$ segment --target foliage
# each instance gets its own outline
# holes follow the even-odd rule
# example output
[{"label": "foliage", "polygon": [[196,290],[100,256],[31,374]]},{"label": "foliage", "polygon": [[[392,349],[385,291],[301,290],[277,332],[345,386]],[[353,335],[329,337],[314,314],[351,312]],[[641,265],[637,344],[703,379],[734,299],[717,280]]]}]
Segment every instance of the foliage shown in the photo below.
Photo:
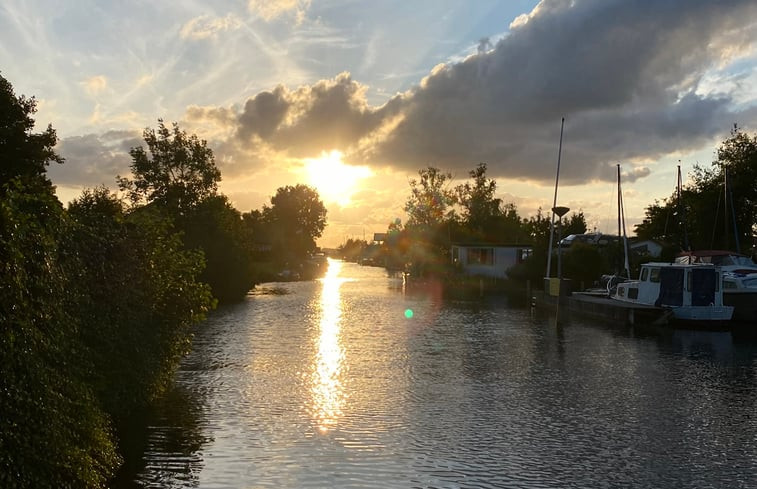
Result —
[{"label": "foliage", "polygon": [[212,304],[209,287],[196,281],[204,265],[200,252],[185,250],[182,242],[169,220],[151,209],[142,209],[126,214],[121,202],[105,188],[85,192],[70,205],[69,213],[76,224],[72,238],[70,254],[78,259],[77,287],[80,292],[76,309],[82,318],[82,336],[93,357],[92,382],[107,411],[119,421],[135,409],[145,406],[165,388],[182,356],[187,352],[190,344],[190,326],[201,320]]},{"label": "foliage", "polygon": [[61,206],[47,185],[42,182],[26,185],[15,180],[4,185],[0,200],[0,322],[3,326],[0,336],[0,425],[0,486],[6,488],[39,488],[43,487],[88,488],[103,487],[118,462],[108,421],[99,408],[88,382],[90,367],[88,352],[79,339],[79,319],[70,301],[73,284],[69,276],[69,257],[64,245],[69,225]]},{"label": "foliage", "polygon": [[[212,303],[209,288],[196,280],[204,265],[201,252],[186,250],[173,224],[156,205],[174,202],[178,211],[187,201],[186,196],[205,194],[189,184],[180,192],[155,193],[154,205],[126,212],[122,203],[105,189],[86,191],[65,212],[45,175],[46,164],[63,160],[54,153],[55,133],[50,126],[44,134],[31,134],[34,99],[15,98],[9,84],[0,77],[0,227],[0,384],[0,488],[104,488],[119,463],[111,423],[154,398],[168,383],[178,362],[189,346],[190,326],[200,320]],[[188,145],[200,151],[205,147],[190,137]],[[214,193],[214,184],[205,188]]]},{"label": "foliage", "polygon": [[407,227],[419,227],[433,228],[452,218],[453,214],[452,206],[456,203],[455,192],[448,187],[452,177],[451,173],[445,173],[434,167],[428,167],[419,171],[420,180],[410,179],[411,194],[405,204],[404,209],[408,215]]},{"label": "foliage", "polygon": [[149,150],[146,152],[142,146],[131,149],[132,162],[131,167],[132,179],[119,177],[118,180],[120,189],[126,192],[134,205],[155,203],[174,216],[183,214],[210,196],[215,195],[221,175],[215,164],[213,153],[207,146],[206,141],[198,139],[196,135],[188,136],[175,122],[170,129],[159,118],[157,130],[146,128],[142,134]]},{"label": "foliage", "polygon": [[264,244],[271,248],[269,258],[279,265],[299,266],[303,264],[311,253],[317,249],[315,241],[322,233],[326,224],[326,209],[316,190],[306,185],[298,184],[294,186],[280,187],[270,201],[272,205],[263,207],[262,211],[255,210],[243,215],[244,222],[250,230],[254,242],[259,245]]},{"label": "foliage", "polygon": [[562,274],[564,278],[570,279],[575,283],[574,287],[587,286],[591,285],[600,278],[602,274],[607,274],[610,270],[610,264],[608,260],[608,250],[584,243],[574,243],[569,249],[562,252]]},{"label": "foliage", "polygon": [[501,215],[501,199],[495,198],[496,186],[496,180],[486,178],[487,165],[481,162],[475,169],[469,172],[469,176],[473,179],[473,183],[466,183],[459,185],[455,188],[458,201],[463,209],[462,218],[465,225],[471,229],[481,231],[495,218]]},{"label": "foliage", "polygon": [[0,76],[0,188],[15,178],[26,180],[30,178],[40,179],[47,182],[43,175],[49,162],[63,163],[63,159],[55,153],[54,148],[57,142],[56,133],[50,125],[41,133],[31,133],[35,123],[32,116],[36,111],[36,99],[22,96],[16,97],[11,85],[4,77]]},{"label": "foliage", "polygon": [[[754,237],[757,232],[757,188],[754,184],[757,179],[757,135],[750,136],[735,127],[730,137],[723,142],[717,151],[717,159],[710,168],[695,166],[690,183],[683,188],[680,194],[673,192],[671,196],[647,207],[643,222],[636,227],[636,235],[643,239],[652,239],[677,245],[679,249],[690,248],[694,249],[711,248],[736,249],[737,245],[734,235],[738,234],[738,248],[745,251],[754,245]],[[727,171],[728,192],[723,192]],[[734,233],[734,219],[738,232]]]},{"label": "foliage", "polygon": [[344,260],[352,262],[357,262],[361,257],[368,246],[368,243],[364,240],[350,238],[338,248],[339,251]]},{"label": "foliage", "polygon": [[226,196],[216,195],[205,199],[179,219],[179,227],[183,230],[185,243],[188,248],[202,250],[206,265],[199,278],[210,285],[214,296],[222,303],[240,301],[254,285],[256,281],[252,247],[252,236],[248,227],[243,224],[241,213],[231,206]]}]

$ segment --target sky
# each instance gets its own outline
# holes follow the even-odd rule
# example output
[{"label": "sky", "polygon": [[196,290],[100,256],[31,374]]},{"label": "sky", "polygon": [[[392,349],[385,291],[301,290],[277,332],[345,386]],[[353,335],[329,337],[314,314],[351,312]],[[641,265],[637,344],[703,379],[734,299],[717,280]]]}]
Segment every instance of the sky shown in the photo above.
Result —
[{"label": "sky", "polygon": [[[223,175],[219,188],[241,212],[262,208],[281,186],[304,183],[317,189],[327,208],[327,226],[318,244],[333,248],[348,239],[370,239],[396,219],[407,220],[403,208],[419,170],[432,166],[452,174],[457,185],[480,163],[487,163],[487,175],[497,181],[497,196],[527,217],[553,206],[559,153],[560,167],[557,204],[584,213],[590,230],[617,233],[616,167],[620,164],[627,226],[630,235],[649,205],[674,193],[678,164],[685,177],[697,165],[709,167],[721,142],[728,138],[735,123],[749,134],[757,132],[757,3],[753,0],[475,0],[265,0],[198,2],[4,0],[0,6],[0,74],[11,82],[17,95],[35,96],[38,102],[37,127],[54,126],[60,139],[57,150],[67,161],[48,170],[62,202],[72,201],[84,188],[104,185],[116,189],[116,177],[129,175],[129,148],[143,145],[142,132],[162,119],[206,140]],[[565,119],[560,152],[561,119]]]}]

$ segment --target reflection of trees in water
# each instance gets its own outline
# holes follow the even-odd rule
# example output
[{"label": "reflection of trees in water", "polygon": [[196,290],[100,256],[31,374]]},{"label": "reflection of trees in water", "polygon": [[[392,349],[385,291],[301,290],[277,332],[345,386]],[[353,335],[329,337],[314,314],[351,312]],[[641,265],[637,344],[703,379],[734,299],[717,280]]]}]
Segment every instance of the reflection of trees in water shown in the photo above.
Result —
[{"label": "reflection of trees in water", "polygon": [[205,406],[201,393],[181,385],[174,384],[150,409],[136,415],[125,425],[120,427],[121,437],[121,447],[125,462],[112,486],[114,489],[182,487],[197,487],[199,474],[205,464],[200,450],[211,440],[203,435],[201,425]]}]

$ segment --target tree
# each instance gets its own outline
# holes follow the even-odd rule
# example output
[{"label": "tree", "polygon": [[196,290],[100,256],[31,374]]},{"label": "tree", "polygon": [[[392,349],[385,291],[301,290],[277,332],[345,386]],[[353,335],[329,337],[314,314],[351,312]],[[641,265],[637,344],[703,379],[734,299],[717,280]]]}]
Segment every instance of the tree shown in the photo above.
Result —
[{"label": "tree", "polygon": [[306,185],[299,184],[278,188],[276,193],[270,200],[271,206],[263,206],[262,211],[254,210],[243,215],[243,219],[251,234],[253,242],[257,245],[264,244],[270,248],[269,257],[277,267],[288,266],[292,267],[302,265],[317,248],[315,240],[321,236],[326,224],[327,211],[316,190]]},{"label": "tree", "polygon": [[563,236],[567,236],[571,234],[582,234],[586,233],[587,229],[585,218],[583,211],[571,213],[570,217],[564,219],[562,226],[562,232]]},{"label": "tree", "polygon": [[429,167],[419,171],[420,180],[410,179],[411,194],[405,204],[404,210],[408,213],[408,220],[406,226],[411,227],[420,226],[430,228],[436,227],[447,219],[451,218],[453,214],[452,207],[456,202],[454,191],[448,187],[453,176],[449,173],[445,173],[434,167]]},{"label": "tree", "polygon": [[405,228],[408,243],[407,258],[411,264],[411,273],[419,276],[438,275],[446,273],[446,267],[450,266],[449,251],[449,244],[455,218],[453,206],[456,202],[455,191],[449,187],[452,176],[432,166],[419,171],[420,180],[411,179],[409,183],[411,191],[404,208],[408,215],[408,219]]},{"label": "tree", "polygon": [[467,182],[457,186],[455,190],[459,202],[463,210],[463,223],[472,231],[482,232],[497,218],[502,217],[501,199],[495,198],[496,186],[496,180],[486,178],[487,165],[481,162],[475,169],[469,172],[469,176],[474,180],[472,184]]},{"label": "tree", "polygon": [[80,338],[80,320],[76,306],[76,283],[70,276],[75,267],[66,245],[70,224],[51,187],[37,184],[27,185],[16,179],[4,185],[0,198],[0,350],[0,488],[60,487],[65,488],[103,488],[119,462],[107,417],[99,408],[89,381],[89,353]]},{"label": "tree", "polygon": [[187,248],[203,250],[205,266],[200,276],[201,280],[209,284],[215,297],[222,303],[227,303],[241,300],[255,284],[255,273],[253,261],[252,235],[243,222],[240,212],[233,207],[225,195],[218,195],[206,198],[180,218],[178,224],[184,233],[184,241]]},{"label": "tree", "polygon": [[[694,167],[691,182],[682,189],[679,196],[677,190],[668,198],[647,207],[643,222],[636,227],[636,236],[675,244],[680,249],[687,247],[692,249],[711,248],[737,249],[736,237],[738,233],[738,247],[745,251],[754,244],[754,237],[757,232],[757,189],[754,184],[757,179],[757,135],[749,136],[735,126],[729,138],[724,141],[717,150],[717,160],[713,162],[710,168]],[[728,191],[723,191],[727,173]],[[738,232],[734,234],[734,221]]]},{"label": "tree", "polygon": [[207,145],[206,141],[198,139],[196,135],[188,136],[175,122],[170,129],[159,118],[157,130],[146,128],[143,134],[149,153],[141,147],[132,148],[130,152],[132,159],[132,179],[122,177],[118,177],[119,188],[127,193],[133,204],[148,203],[155,203],[166,209],[174,216],[181,215],[207,198],[216,194],[221,175],[215,163],[212,151]]},{"label": "tree", "polygon": [[757,235],[757,181],[757,134],[749,135],[740,130],[736,125],[731,132],[731,137],[722,143],[717,152],[717,159],[713,164],[718,170],[715,176],[716,181],[721,185],[726,179],[725,171],[727,171],[728,194],[723,194],[724,207],[726,202],[733,202],[733,207],[729,210],[734,214],[726,216],[724,211],[720,221],[724,227],[724,248],[735,247],[736,243],[730,239],[729,233],[733,237],[733,227],[730,233],[725,231],[732,225],[728,221],[735,217],[740,250],[756,245],[754,240]]},{"label": "tree", "polygon": [[32,133],[35,122],[32,116],[36,111],[36,101],[34,97],[28,98],[22,96],[16,97],[11,85],[4,77],[0,76],[0,189],[12,179],[18,177],[24,180],[31,178],[41,179],[49,185],[49,181],[44,177],[47,165],[51,162],[63,163],[64,159],[54,152],[54,147],[57,142],[56,132],[50,124],[43,133]]},{"label": "tree", "polygon": [[190,344],[190,327],[200,321],[213,305],[209,287],[197,280],[204,265],[202,253],[192,250],[186,250],[171,220],[153,208],[138,208],[127,213],[122,202],[104,187],[86,191],[69,206],[68,213],[74,223],[66,254],[74,260],[71,294],[78,315],[81,319],[80,334],[89,353],[92,367],[89,377],[100,402],[116,421],[123,421],[133,410],[143,407],[156,398],[167,386],[182,356],[188,351]]}]

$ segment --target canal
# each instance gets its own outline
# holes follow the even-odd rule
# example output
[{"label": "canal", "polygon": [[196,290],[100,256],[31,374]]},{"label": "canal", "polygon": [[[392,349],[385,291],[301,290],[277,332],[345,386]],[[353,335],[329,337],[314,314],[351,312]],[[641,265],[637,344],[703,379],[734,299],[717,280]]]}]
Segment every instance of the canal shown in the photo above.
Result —
[{"label": "canal", "polygon": [[197,332],[192,353],[183,361],[173,387],[146,418],[140,453],[119,482],[119,487],[176,488],[490,488],[642,487],[657,488],[753,487],[757,478],[757,349],[753,340],[734,337],[731,333],[633,329],[607,324],[573,321],[556,327],[554,318],[533,316],[529,310],[510,308],[494,300],[486,303],[442,302],[434,289],[411,293],[403,290],[401,279],[389,276],[383,269],[332,261],[326,277],[318,281],[261,285],[244,303],[215,311]]}]

